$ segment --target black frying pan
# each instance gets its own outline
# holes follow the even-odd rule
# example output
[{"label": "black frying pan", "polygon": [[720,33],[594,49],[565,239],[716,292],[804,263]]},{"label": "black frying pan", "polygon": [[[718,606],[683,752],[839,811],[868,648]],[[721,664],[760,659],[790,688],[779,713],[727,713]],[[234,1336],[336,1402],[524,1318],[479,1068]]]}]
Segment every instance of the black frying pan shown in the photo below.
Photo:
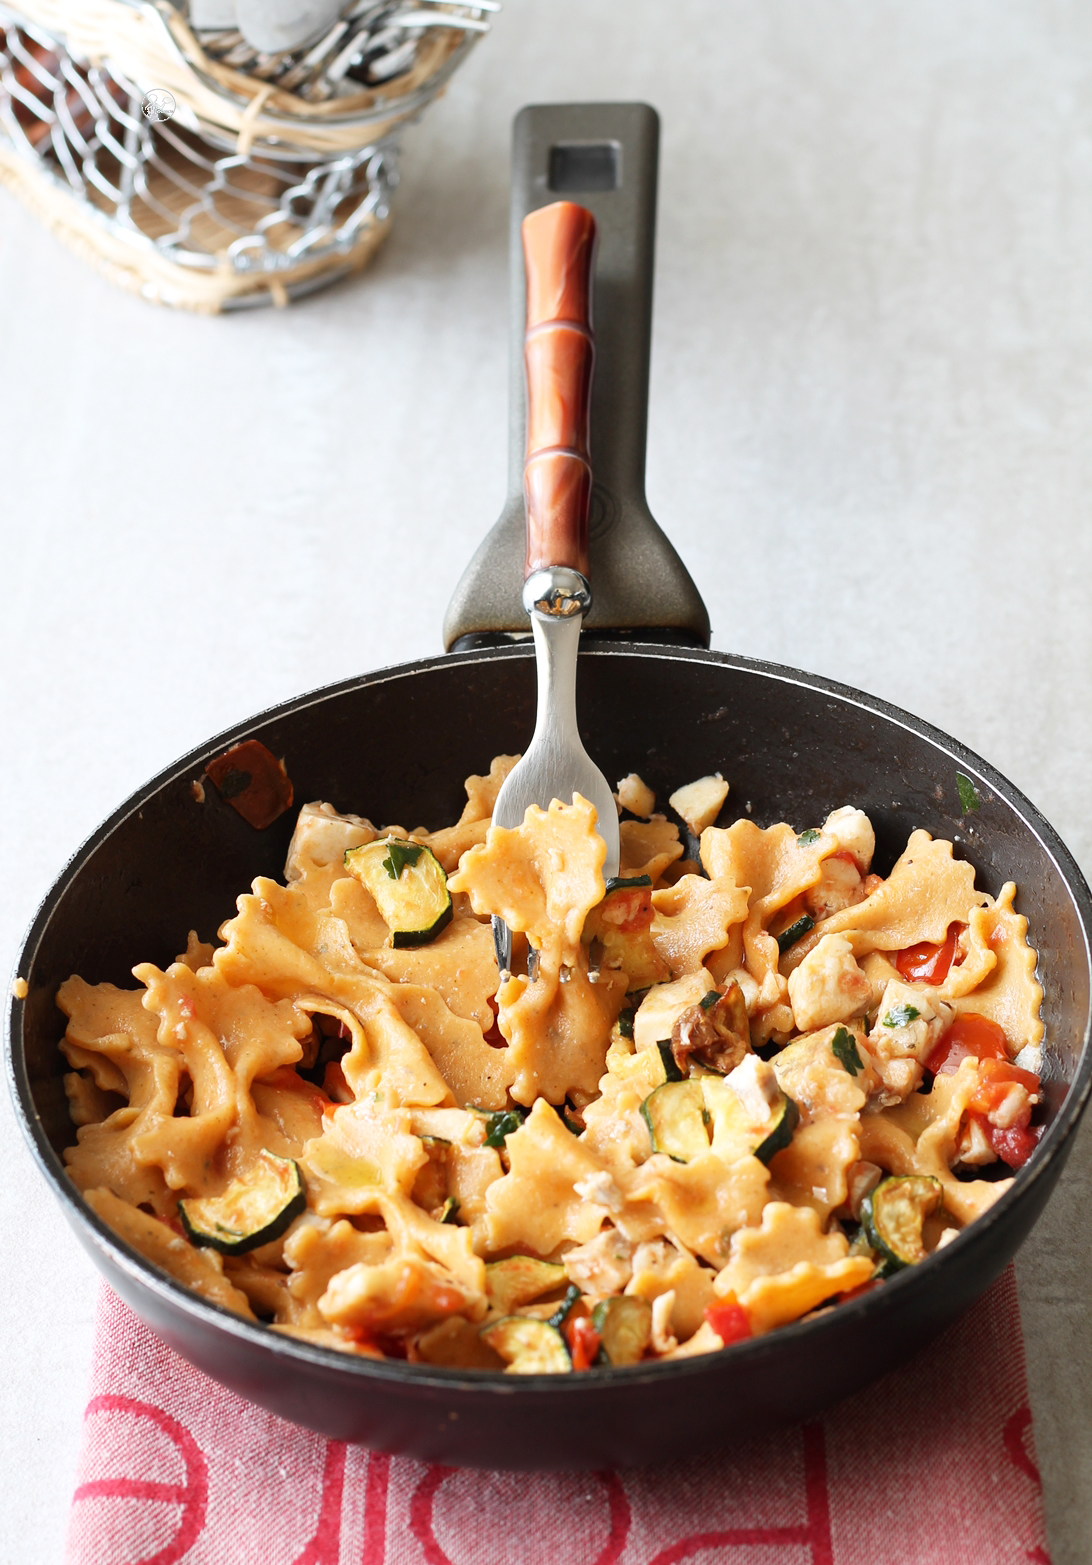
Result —
[{"label": "black frying pan", "polygon": [[[578,1468],[641,1464],[808,1416],[899,1363],[964,1310],[1006,1266],[1040,1213],[1061,1171],[1089,1093],[1092,899],[1072,856],[1032,805],[989,765],[927,725],[863,693],[784,668],[702,650],[708,627],[698,595],[644,506],[642,480],[656,134],[655,115],[638,105],[530,109],[517,120],[514,219],[563,192],[592,207],[600,224],[599,375],[592,429],[601,491],[591,554],[599,623],[581,656],[579,704],[588,747],[610,778],[637,769],[661,796],[687,779],[720,767],[758,824],[817,822],[846,801],[865,808],[877,830],[876,869],[887,872],[915,825],[953,840],[991,894],[1015,878],[1038,952],[1046,1000],[1045,1091],[1050,1123],[1041,1144],[1002,1199],[948,1247],[869,1294],[828,1314],[696,1360],[564,1377],[514,1377],[348,1357],[278,1335],[197,1298],[128,1250],[82,1203],[63,1172],[61,1150],[73,1138],[61,1081],[63,1018],[53,999],[69,973],[126,985],[135,960],[171,961],[191,926],[208,939],[254,876],[281,874],[293,815],[256,832],[209,786],[198,803],[191,786],[209,760],[248,737],[285,759],[299,801],[320,798],[376,818],[445,823],[459,815],[462,777],[525,745],[534,721],[534,665],[527,645],[473,645],[518,629],[523,526],[513,527],[511,506],[465,576],[448,617],[447,641],[470,638],[468,650],[364,677],[288,703],[212,740],[136,792],[75,855],[37,913],[18,965],[30,992],[10,1007],[8,1066],[18,1111],[33,1154],[79,1238],[119,1295],[180,1354],[242,1395],[326,1435],[453,1465]],[[642,594],[620,567],[630,538],[655,590]],[[981,808],[964,817],[956,784],[957,768],[975,782]],[[522,381],[516,376],[513,440],[522,472]],[[614,310],[631,311],[626,351],[608,358],[626,323]]]}]

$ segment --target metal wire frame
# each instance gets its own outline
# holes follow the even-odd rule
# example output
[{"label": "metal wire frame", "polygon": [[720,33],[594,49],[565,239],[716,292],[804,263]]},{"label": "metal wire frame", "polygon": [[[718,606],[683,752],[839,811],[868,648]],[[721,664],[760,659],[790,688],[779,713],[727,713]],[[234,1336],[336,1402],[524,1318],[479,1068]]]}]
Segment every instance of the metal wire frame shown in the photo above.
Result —
[{"label": "metal wire frame", "polygon": [[[330,260],[348,254],[366,226],[387,217],[391,189],[397,183],[396,144],[391,135],[349,153],[323,157],[261,146],[245,153],[225,148],[176,120],[153,123],[141,112],[142,90],[115,68],[79,63],[61,41],[0,5],[0,138],[50,182],[93,209],[97,220],[135,247],[152,249],[179,266],[206,271],[228,266],[236,273],[276,275],[305,261]],[[234,302],[261,302],[254,294]],[[329,273],[308,286],[332,280]]]}]

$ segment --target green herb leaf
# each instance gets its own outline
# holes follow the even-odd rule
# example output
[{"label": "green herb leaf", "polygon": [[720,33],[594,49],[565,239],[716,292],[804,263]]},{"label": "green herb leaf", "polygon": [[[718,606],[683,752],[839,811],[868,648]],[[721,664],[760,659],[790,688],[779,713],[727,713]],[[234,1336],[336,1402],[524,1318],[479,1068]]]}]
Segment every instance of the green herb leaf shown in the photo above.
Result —
[{"label": "green herb leaf", "polygon": [[635,1010],[627,1008],[622,1010],[617,1018],[620,1035],[624,1038],[632,1040],[634,1035],[634,1026]]},{"label": "green herb leaf", "polygon": [[920,1018],[920,1011],[910,1003],[900,1003],[887,1012],[883,1019],[883,1026],[893,1028],[904,1026]]},{"label": "green herb leaf", "polygon": [[813,828],[809,828],[799,834],[797,838],[798,845],[803,846],[809,846],[819,840],[821,834],[819,830]]},{"label": "green herb leaf", "polygon": [[575,1304],[580,1299],[580,1289],[574,1284],[570,1284],[562,1300],[553,1314],[549,1317],[547,1324],[559,1329],[562,1325]]},{"label": "green herb leaf", "polygon": [[980,803],[973,783],[969,777],[957,771],[956,776],[956,782],[962,813],[965,814],[980,809]]},{"label": "green herb leaf", "polygon": [[712,1008],[721,997],[720,992],[715,989],[706,993],[699,1003],[703,1010],[708,1010]]},{"label": "green herb leaf", "polygon": [[815,921],[809,914],[805,914],[776,937],[780,953],[783,954],[814,928]]},{"label": "green herb leaf", "polygon": [[855,1076],[865,1068],[860,1056],[855,1038],[845,1027],[839,1026],[831,1042],[832,1052],[850,1075]]},{"label": "green herb leaf", "polygon": [[454,1224],[461,1204],[455,1197],[448,1197],[445,1201],[441,1210],[441,1214],[438,1220],[441,1224]]},{"label": "green herb leaf", "polygon": [[488,1127],[484,1143],[485,1146],[498,1149],[503,1147],[507,1136],[516,1132],[522,1125],[526,1116],[526,1111],[515,1109],[490,1112],[486,1116]]},{"label": "green herb leaf", "polygon": [[414,866],[424,850],[422,845],[408,843],[392,838],[388,844],[388,854],[382,861],[382,866],[392,880],[398,880],[406,866]]},{"label": "green herb leaf", "polygon": [[219,784],[219,790],[223,798],[229,801],[241,795],[251,786],[252,776],[248,771],[231,768],[225,773]]}]

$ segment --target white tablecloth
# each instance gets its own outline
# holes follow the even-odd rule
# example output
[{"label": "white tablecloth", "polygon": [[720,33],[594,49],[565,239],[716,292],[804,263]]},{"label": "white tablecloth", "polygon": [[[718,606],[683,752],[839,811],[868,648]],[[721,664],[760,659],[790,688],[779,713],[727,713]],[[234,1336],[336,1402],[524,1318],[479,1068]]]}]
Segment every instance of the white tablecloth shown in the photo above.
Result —
[{"label": "white tablecloth", "polygon": [[[506,193],[510,118],[525,101],[643,98],[662,112],[661,200],[648,471],[650,502],[705,592],[717,647],[776,659],[862,686],[932,720],[995,762],[1045,811],[1087,869],[1092,864],[1089,581],[1092,577],[1092,13],[1024,0],[729,0],[509,0],[490,37],[407,141],[393,237],[369,274],[290,309],[206,320],[154,308],[110,287],[0,194],[0,508],[3,514],[3,869],[0,946],[10,959],[39,899],[72,849],[133,787],[206,736],[263,706],[380,664],[436,652],[448,592],[504,497],[506,439]],[[24,1565],[60,1557],[85,1392],[96,1281],[22,1147],[4,1095],[2,1226],[3,1560]],[[1092,1277],[1092,1122],[1018,1266],[1054,1565],[1086,1563],[1092,1527],[1092,1409],[1086,1302]],[[403,591],[375,590],[387,571]]]}]

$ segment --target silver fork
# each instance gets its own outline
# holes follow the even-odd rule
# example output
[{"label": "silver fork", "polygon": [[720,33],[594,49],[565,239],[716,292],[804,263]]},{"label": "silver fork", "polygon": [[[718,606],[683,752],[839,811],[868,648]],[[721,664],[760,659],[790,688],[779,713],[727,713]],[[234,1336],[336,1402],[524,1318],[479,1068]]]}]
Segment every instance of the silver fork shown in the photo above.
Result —
[{"label": "silver fork", "polygon": [[[598,830],[606,845],[605,879],[618,876],[620,848],[617,810],[607,779],[586,753],[580,737],[576,707],[576,677],[580,630],[593,601],[586,573],[588,508],[591,486],[588,433],[593,346],[590,303],[596,232],[593,215],[571,202],[559,202],[528,215],[522,227],[527,279],[525,358],[527,376],[528,430],[525,478],[528,571],[522,602],[530,617],[535,646],[538,693],[536,724],[531,744],[499,791],[492,822],[507,829],[521,826],[529,804],[547,808],[554,798],[569,803],[578,792],[596,808]],[[492,918],[497,963],[503,979],[512,969],[512,932],[500,917]]]}]

